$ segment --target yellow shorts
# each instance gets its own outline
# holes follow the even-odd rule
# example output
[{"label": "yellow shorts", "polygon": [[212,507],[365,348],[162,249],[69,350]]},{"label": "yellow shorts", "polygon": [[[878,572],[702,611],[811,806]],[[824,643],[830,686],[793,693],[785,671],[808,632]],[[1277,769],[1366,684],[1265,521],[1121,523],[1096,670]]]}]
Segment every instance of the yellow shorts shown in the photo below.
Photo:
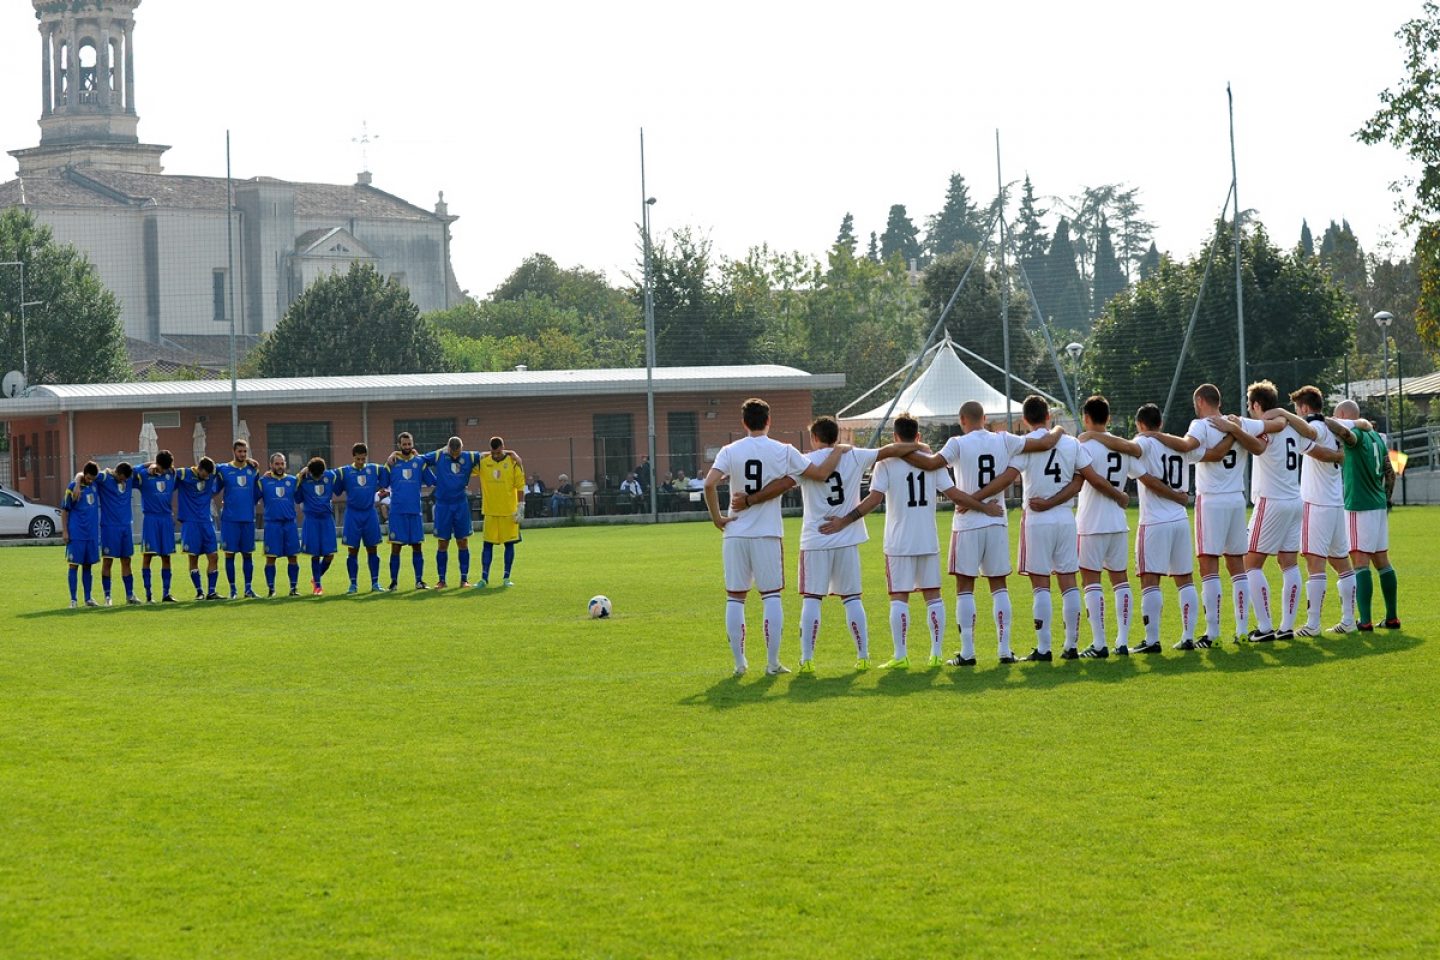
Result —
[{"label": "yellow shorts", "polygon": [[484,515],[483,532],[483,541],[489,543],[501,544],[519,541],[521,537],[519,524],[514,520],[513,515]]}]

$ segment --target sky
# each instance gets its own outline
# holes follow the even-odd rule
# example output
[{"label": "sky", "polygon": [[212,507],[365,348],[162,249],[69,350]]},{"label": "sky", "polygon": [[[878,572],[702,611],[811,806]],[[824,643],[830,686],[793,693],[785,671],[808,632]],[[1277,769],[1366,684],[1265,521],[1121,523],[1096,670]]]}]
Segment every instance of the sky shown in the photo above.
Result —
[{"label": "sky", "polygon": [[[1030,176],[1039,195],[1071,196],[1087,185],[1118,182],[1137,187],[1162,250],[1188,257],[1202,248],[1230,184],[1225,84],[1233,85],[1241,204],[1256,210],[1277,243],[1293,244],[1306,217],[1318,236],[1330,219],[1348,218],[1366,250],[1406,249],[1389,184],[1409,171],[1401,153],[1358,143],[1352,133],[1377,109],[1379,92],[1402,78],[1399,24],[1421,12],[1419,0],[1325,6],[1216,0],[1204,6],[1131,2],[921,3],[895,7],[841,2],[603,3],[381,2],[144,0],[135,17],[136,96],[142,142],[172,145],[163,163],[170,174],[224,175],[226,129],[231,132],[235,175],[346,183],[362,168],[361,130],[369,130],[368,164],[376,186],[430,209],[442,189],[456,222],[452,255],[461,286],[483,297],[532,252],[604,272],[616,284],[634,272],[641,204],[639,130],[645,129],[647,186],[656,236],[687,224],[708,233],[718,253],[739,258],[752,244],[822,256],[849,211],[861,236],[883,231],[890,204],[903,203],[917,224],[940,209],[951,172],[962,173],[982,203],[995,194],[997,129],[1005,180]],[[0,146],[13,150],[38,143],[40,41],[30,1],[0,0]],[[13,159],[2,157],[0,181],[14,176]]]}]

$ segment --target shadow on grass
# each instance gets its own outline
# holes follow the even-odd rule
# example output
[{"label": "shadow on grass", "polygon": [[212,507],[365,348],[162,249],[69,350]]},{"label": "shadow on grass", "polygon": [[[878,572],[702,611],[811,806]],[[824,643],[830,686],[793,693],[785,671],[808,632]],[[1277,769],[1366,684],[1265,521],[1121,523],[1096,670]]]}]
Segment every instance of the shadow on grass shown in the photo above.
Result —
[{"label": "shadow on grass", "polygon": [[115,606],[90,608],[82,606],[75,609],[61,608],[31,611],[14,615],[18,620],[63,622],[82,615],[106,617],[111,616],[145,617],[163,613],[167,616],[190,614],[240,604],[267,606],[277,604],[326,604],[338,602],[367,604],[378,601],[406,601],[414,603],[438,602],[445,597],[473,597],[477,599],[499,596],[503,591],[499,589],[448,588],[442,591],[432,588],[424,591],[407,589],[377,592],[366,587],[351,595],[344,589],[328,591],[320,597],[314,597],[307,588],[294,598],[280,592],[274,597],[260,596],[252,600],[222,598],[214,601],[196,600],[184,595],[173,604],[154,603],[131,606],[120,600]]},{"label": "shadow on grass", "polygon": [[937,692],[973,692],[1042,690],[1075,682],[1117,683],[1138,677],[1302,668],[1405,651],[1422,645],[1424,639],[1410,634],[1379,632],[1266,644],[1227,644],[1202,651],[1088,660],[998,665],[976,671],[971,668],[913,668],[907,671],[880,671],[875,684],[857,685],[862,675],[853,671],[830,675],[791,675],[785,684],[777,677],[764,676],[757,682],[749,678],[728,677],[678,701],[682,705],[727,709],[786,698],[790,702],[806,702],[844,696],[906,696]]}]

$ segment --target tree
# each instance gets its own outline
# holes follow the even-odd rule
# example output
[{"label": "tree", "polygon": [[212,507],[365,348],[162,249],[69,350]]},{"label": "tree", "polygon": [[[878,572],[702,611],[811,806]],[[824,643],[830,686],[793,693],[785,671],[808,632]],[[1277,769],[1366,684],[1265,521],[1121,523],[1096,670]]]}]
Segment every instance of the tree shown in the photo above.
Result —
[{"label": "tree", "polygon": [[[1001,281],[997,270],[982,261],[971,273],[946,320],[946,327],[952,338],[998,366],[1003,366],[1004,331],[1001,322]],[[933,326],[961,280],[975,255],[973,248],[961,247],[951,254],[937,259],[926,269],[921,284],[926,325]],[[1026,319],[1031,309],[1029,301],[1020,291],[1011,289],[1008,313],[1012,374],[1031,380],[1042,355],[1041,349],[1026,331]],[[1004,375],[977,362],[971,366],[975,373],[998,390],[1003,390]]]},{"label": "tree", "polygon": [[128,381],[132,378],[118,299],[102,284],[93,266],[75,247],[55,243],[50,227],[38,223],[32,213],[20,207],[0,211],[0,262],[24,263],[24,302],[40,301],[25,308],[24,341],[22,345],[20,267],[0,267],[0,315],[5,336],[0,341],[0,371],[21,370],[27,357],[30,383],[66,384]]},{"label": "tree", "polygon": [[[736,313],[734,298],[722,283],[709,239],[688,226],[674,230],[652,246],[652,281],[657,363],[667,366],[742,364],[755,362],[762,352],[764,325],[751,314]],[[643,305],[643,285],[633,278],[632,300]]]},{"label": "tree", "polygon": [[1062,217],[1056,228],[1045,263],[1043,286],[1037,284],[1035,291],[1041,315],[1067,334],[1082,337],[1090,327],[1089,291],[1077,268],[1075,251],[1071,241],[1069,220]]},{"label": "tree", "polygon": [[315,282],[296,299],[274,330],[264,338],[247,363],[262,377],[292,377],[442,372],[447,366],[436,330],[420,316],[406,289],[394,280],[383,278],[374,266],[355,261],[345,273],[336,272]]},{"label": "tree", "polygon": [[857,242],[854,230],[853,215],[847,211],[843,219],[834,244],[835,250],[843,250],[853,257]]},{"label": "tree", "polygon": [[901,204],[895,204],[890,208],[885,231],[881,236],[880,257],[886,261],[897,254],[907,266],[911,260],[918,260],[922,254],[918,237],[918,230],[908,216],[905,206]]},{"label": "tree", "polygon": [[1315,256],[1316,252],[1312,234],[1307,221],[1302,219],[1302,228],[1299,247],[1302,255],[1309,257]]},{"label": "tree", "polygon": [[1032,264],[1038,264],[1048,252],[1049,237],[1043,226],[1042,219],[1048,211],[1037,208],[1033,186],[1027,173],[1024,181],[1017,222],[1011,231],[1013,235],[1017,258],[1030,269]]},{"label": "tree", "polygon": [[1095,258],[1092,305],[1097,316],[1109,300],[1125,289],[1128,284],[1112,245],[1108,223],[1102,217],[1099,230]]},{"label": "tree", "polygon": [[868,244],[867,255],[868,259],[874,262],[879,262],[881,258],[877,241],[877,236],[875,232],[871,231]]},{"label": "tree", "polygon": [[977,246],[981,243],[984,224],[976,207],[970,197],[968,188],[962,175],[957,172],[950,176],[944,206],[939,214],[931,216],[927,222],[926,253],[931,258],[951,253],[960,245]]},{"label": "tree", "polygon": [[1148,250],[1139,265],[1139,275],[1142,280],[1151,277],[1159,270],[1161,262],[1161,256],[1155,243],[1152,241]]}]

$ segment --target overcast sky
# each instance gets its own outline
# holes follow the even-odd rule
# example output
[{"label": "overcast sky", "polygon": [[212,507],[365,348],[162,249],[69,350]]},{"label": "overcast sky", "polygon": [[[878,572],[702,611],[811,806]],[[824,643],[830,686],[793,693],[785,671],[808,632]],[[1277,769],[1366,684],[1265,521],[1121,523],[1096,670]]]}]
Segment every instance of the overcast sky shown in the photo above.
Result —
[{"label": "overcast sky", "polygon": [[[455,215],[454,265],[462,287],[483,296],[532,251],[604,271],[617,283],[633,262],[640,205],[638,130],[644,126],[656,232],[691,223],[709,231],[718,252],[738,256],[752,243],[822,255],[848,210],[861,236],[882,231],[889,205],[903,202],[918,225],[940,208],[950,172],[962,172],[983,201],[994,193],[996,128],[1000,128],[1006,179],[1031,175],[1039,194],[1070,195],[1086,185],[1120,181],[1138,187],[1162,249],[1188,256],[1201,246],[1225,196],[1230,174],[1225,85],[1234,85],[1241,201],[1288,247],[1307,216],[1318,234],[1328,220],[1347,217],[1368,250],[1395,236],[1396,215],[1387,185],[1408,169],[1397,151],[1358,144],[1351,134],[1377,108],[1377,94],[1402,76],[1398,26],[1421,11],[1418,0],[1320,6],[1219,0],[1200,7],[1146,2],[882,5],[838,3],[530,3],[261,0],[222,5],[198,0],[145,0],[136,15],[136,93],[142,141],[172,145],[164,163],[170,173],[224,175],[224,131],[232,130],[235,175],[350,183],[361,166],[361,123],[379,138],[368,150],[376,185],[429,209],[442,189]],[[38,143],[40,39],[29,0],[0,2],[0,145],[10,150]],[[14,177],[14,161],[5,156],[1,180]]]}]

